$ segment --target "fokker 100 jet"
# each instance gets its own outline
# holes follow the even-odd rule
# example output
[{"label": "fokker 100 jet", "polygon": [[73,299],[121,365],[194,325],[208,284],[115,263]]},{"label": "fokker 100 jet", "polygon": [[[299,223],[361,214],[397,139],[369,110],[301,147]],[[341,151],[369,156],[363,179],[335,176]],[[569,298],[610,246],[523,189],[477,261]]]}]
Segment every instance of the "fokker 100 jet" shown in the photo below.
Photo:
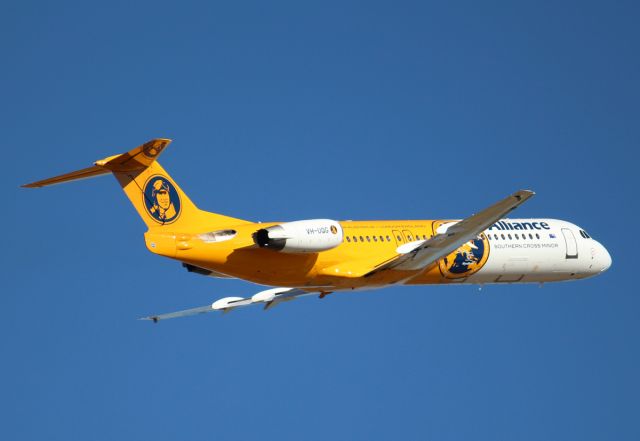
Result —
[{"label": "fokker 100 jet", "polygon": [[325,219],[256,223],[198,209],[156,160],[171,141],[167,139],[154,139],[126,153],[96,161],[91,167],[29,184],[23,187],[40,187],[112,173],[149,229],[144,235],[148,251],[180,261],[189,272],[215,277],[237,278],[272,287],[248,297],[225,297],[205,306],[143,318],[154,321],[215,311],[227,312],[239,307],[262,303],[265,309],[303,296],[317,295],[321,298],[331,293],[379,288],[394,285],[521,283],[542,283],[587,278],[601,273],[611,266],[611,257],[603,245],[593,239],[581,228],[569,222],[552,219],[506,219],[508,214],[534,195],[532,191],[520,190],[489,207],[462,220],[340,221]]}]

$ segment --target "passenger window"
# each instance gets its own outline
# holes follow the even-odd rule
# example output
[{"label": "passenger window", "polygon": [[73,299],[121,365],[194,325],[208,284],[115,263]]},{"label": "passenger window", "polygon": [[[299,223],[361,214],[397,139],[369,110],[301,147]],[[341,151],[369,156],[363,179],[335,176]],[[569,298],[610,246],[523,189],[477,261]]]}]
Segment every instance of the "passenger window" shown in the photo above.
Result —
[{"label": "passenger window", "polygon": [[519,239],[519,236],[516,232],[515,235],[515,239]]},{"label": "passenger window", "polygon": [[380,242],[383,242],[384,241],[384,237],[381,235],[378,237],[380,238]]},{"label": "passenger window", "polygon": [[533,236],[530,232],[529,234],[529,238],[532,239],[533,239]]},{"label": "passenger window", "polygon": [[511,234],[509,234],[507,235],[509,240],[513,239],[512,238]]},{"label": "passenger window", "polygon": [[497,240],[498,240],[498,235],[496,234],[494,234],[494,239]]},{"label": "passenger window", "polygon": [[364,242],[364,240],[363,236],[359,236],[360,241],[363,242]]},{"label": "passenger window", "polygon": [[353,241],[356,242],[358,241],[356,236],[353,236]]},{"label": "passenger window", "polygon": [[538,233],[536,233],[536,239],[540,239],[540,237]]},{"label": "passenger window", "polygon": [[501,238],[504,240],[505,239],[505,235],[503,234],[501,234]]},{"label": "passenger window", "polygon": [[347,242],[351,242],[351,240],[349,236],[346,236],[346,238]]},{"label": "passenger window", "polygon": [[370,238],[371,237],[367,236],[366,237],[367,242],[370,242]]},{"label": "passenger window", "polygon": [[386,239],[389,243],[390,241],[390,236],[388,235],[387,234]]},{"label": "passenger window", "polygon": [[412,237],[410,234],[408,237],[408,241],[412,241]]},{"label": "passenger window", "polygon": [[400,237],[398,234],[397,239],[398,241],[402,241],[401,235]]},{"label": "passenger window", "polygon": [[377,242],[377,236],[373,236],[374,243],[375,242]]}]

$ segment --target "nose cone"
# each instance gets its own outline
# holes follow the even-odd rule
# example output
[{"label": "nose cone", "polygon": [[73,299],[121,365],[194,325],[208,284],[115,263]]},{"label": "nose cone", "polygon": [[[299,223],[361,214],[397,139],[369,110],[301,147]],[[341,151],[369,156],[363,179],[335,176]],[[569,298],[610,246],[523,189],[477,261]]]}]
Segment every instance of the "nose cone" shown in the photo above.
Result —
[{"label": "nose cone", "polygon": [[604,272],[604,271],[608,270],[612,263],[612,259],[611,256],[605,247],[600,244],[599,243],[597,259],[600,268],[600,272]]}]

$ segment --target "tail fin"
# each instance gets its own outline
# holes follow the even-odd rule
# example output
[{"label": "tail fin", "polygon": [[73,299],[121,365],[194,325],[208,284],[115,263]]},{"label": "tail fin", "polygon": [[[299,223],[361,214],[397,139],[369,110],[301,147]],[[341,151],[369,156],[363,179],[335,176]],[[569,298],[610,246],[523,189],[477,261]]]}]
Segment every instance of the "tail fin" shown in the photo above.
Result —
[{"label": "tail fin", "polygon": [[246,221],[200,210],[195,205],[159,164],[156,159],[172,140],[159,138],[152,140],[126,153],[109,157],[95,162],[94,166],[58,176],[24,185],[27,188],[36,188],[113,173],[131,202],[145,223],[150,229],[171,227],[183,232],[198,231],[212,226],[222,227],[242,224]]}]

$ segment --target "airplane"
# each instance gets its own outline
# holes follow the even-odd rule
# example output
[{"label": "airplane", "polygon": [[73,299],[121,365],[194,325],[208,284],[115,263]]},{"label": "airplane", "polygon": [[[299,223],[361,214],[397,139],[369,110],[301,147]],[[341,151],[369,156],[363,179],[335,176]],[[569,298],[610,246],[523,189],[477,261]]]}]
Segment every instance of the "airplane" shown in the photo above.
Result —
[{"label": "airplane", "polygon": [[216,311],[228,312],[239,307],[260,304],[267,310],[280,303],[311,295],[321,298],[333,293],[382,288],[395,285],[538,283],[583,279],[600,274],[611,266],[612,260],[606,248],[574,223],[553,219],[508,219],[507,215],[534,195],[533,191],[521,190],[464,219],[347,221],[320,219],[258,223],[201,210],[188,197],[156,160],[170,143],[171,139],[157,138],[149,141],[128,152],[96,161],[91,167],[24,185],[28,188],[42,187],[112,173],[148,228],[144,235],[146,246],[150,252],[179,261],[187,271],[217,278],[235,278],[272,287],[248,297],[227,296],[205,306],[140,318],[155,321]]}]

